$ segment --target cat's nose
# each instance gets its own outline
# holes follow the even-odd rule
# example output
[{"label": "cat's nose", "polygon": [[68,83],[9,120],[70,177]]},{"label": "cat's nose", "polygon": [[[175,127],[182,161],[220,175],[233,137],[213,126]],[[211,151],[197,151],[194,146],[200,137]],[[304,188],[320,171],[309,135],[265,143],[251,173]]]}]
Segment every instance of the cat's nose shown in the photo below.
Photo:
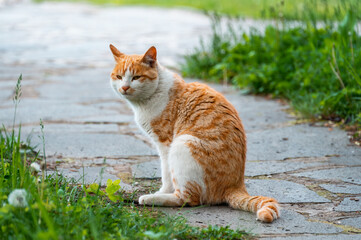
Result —
[{"label": "cat's nose", "polygon": [[122,89],[126,92],[130,87],[131,86],[122,86]]}]

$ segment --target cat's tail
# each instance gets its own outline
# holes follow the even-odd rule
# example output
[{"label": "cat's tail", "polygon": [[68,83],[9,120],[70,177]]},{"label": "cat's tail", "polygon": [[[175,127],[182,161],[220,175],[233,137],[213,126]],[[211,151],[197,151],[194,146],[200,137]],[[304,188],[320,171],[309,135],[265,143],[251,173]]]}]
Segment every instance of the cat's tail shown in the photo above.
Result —
[{"label": "cat's tail", "polygon": [[278,203],[275,199],[269,197],[257,196],[251,196],[247,193],[240,190],[234,190],[226,194],[226,200],[229,205],[233,208],[257,213],[257,219],[263,222],[269,223],[280,217],[280,207]]}]

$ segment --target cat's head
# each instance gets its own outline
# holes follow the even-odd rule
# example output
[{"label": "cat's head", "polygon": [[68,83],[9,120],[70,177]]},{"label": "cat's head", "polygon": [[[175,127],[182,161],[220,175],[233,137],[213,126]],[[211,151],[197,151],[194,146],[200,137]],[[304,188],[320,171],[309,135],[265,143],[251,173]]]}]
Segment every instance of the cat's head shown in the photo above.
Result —
[{"label": "cat's head", "polygon": [[116,64],[111,74],[111,86],[118,95],[130,101],[141,101],[147,99],[154,94],[158,86],[158,66],[156,56],[157,54],[155,46],[150,47],[144,55],[127,55],[120,52],[117,48],[110,44],[110,48],[113,54]]}]

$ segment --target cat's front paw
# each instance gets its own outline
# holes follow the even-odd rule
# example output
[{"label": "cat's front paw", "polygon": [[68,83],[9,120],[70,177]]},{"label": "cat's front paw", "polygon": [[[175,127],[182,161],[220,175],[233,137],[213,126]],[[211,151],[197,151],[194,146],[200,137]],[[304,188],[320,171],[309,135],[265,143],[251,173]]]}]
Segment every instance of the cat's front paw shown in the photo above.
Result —
[{"label": "cat's front paw", "polygon": [[144,195],[139,198],[139,204],[142,205],[153,205],[153,194],[147,194],[149,195]]}]

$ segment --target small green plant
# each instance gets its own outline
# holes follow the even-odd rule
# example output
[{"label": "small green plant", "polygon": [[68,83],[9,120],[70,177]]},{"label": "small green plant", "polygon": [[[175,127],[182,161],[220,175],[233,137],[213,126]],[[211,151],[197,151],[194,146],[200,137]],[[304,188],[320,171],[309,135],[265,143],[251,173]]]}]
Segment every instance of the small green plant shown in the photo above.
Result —
[{"label": "small green plant", "polygon": [[107,185],[105,189],[105,192],[100,188],[99,184],[95,183],[90,184],[88,188],[85,190],[89,193],[93,193],[99,196],[105,196],[107,197],[113,202],[123,201],[124,200],[121,195],[117,194],[121,187],[120,186],[120,179],[113,181],[110,179],[107,180]]},{"label": "small green plant", "polygon": [[107,182],[107,186],[105,190],[106,193],[108,198],[112,201],[114,202],[121,201],[123,200],[121,196],[115,194],[117,193],[117,192],[120,188],[119,183],[120,185],[120,181],[119,179],[114,181],[114,182],[110,179],[108,179]]},{"label": "small green plant", "polygon": [[93,184],[90,184],[86,190],[89,193],[93,193],[100,196],[104,196],[105,194],[100,188],[99,184],[95,183],[91,183]]},{"label": "small green plant", "polygon": [[[215,81],[227,81],[249,92],[259,94],[271,94],[276,97],[282,97],[288,99],[294,108],[308,117],[331,119],[339,122],[342,118],[347,122],[360,123],[361,99],[361,38],[356,29],[356,24],[360,19],[356,11],[359,7],[359,3],[350,4],[343,2],[343,10],[337,10],[333,12],[344,12],[343,18],[337,23],[328,21],[317,21],[312,10],[308,10],[309,16],[295,26],[284,21],[266,28],[265,32],[261,33],[254,29],[248,34],[230,27],[227,35],[222,31],[219,17],[213,17],[213,34],[209,45],[202,44],[193,54],[186,56],[186,61],[182,68],[183,73],[187,76],[203,78]],[[340,14],[334,18],[341,19]]]}]

